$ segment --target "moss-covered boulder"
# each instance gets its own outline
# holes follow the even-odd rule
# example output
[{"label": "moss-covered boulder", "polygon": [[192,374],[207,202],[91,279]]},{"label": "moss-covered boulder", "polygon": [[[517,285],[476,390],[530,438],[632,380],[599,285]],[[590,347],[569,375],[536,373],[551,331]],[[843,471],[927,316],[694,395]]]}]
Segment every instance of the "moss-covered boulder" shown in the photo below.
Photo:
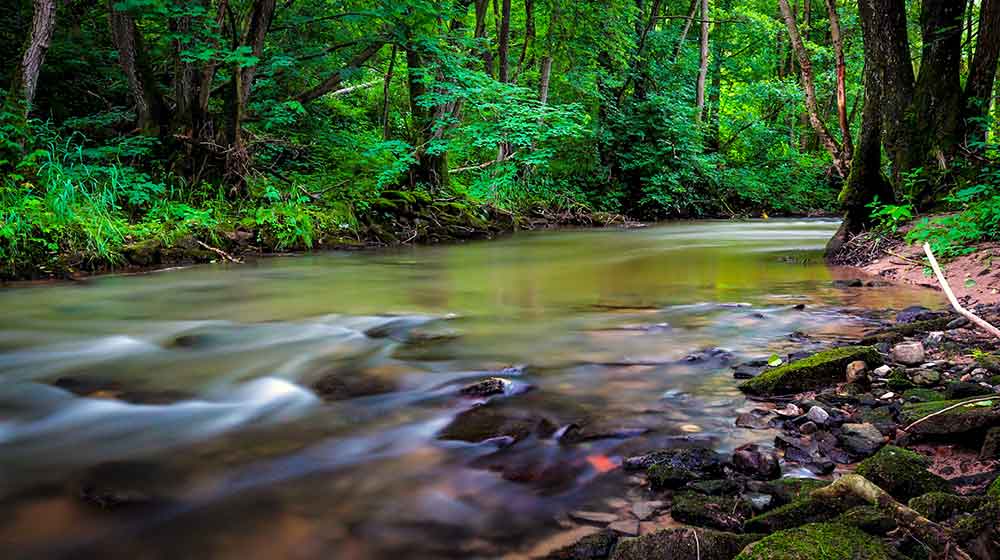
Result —
[{"label": "moss-covered boulder", "polygon": [[1000,477],[996,478],[988,488],[987,495],[994,498],[1000,499]]},{"label": "moss-covered boulder", "polygon": [[967,404],[931,417],[928,416],[962,402],[961,400],[951,400],[906,404],[901,411],[900,418],[903,425],[907,426],[921,419],[928,418],[908,430],[914,435],[932,436],[958,434],[981,430],[1000,425],[1000,394],[996,399]]},{"label": "moss-covered boulder", "polygon": [[915,452],[889,445],[882,448],[879,452],[860,463],[856,470],[857,474],[863,476],[899,500],[905,501],[930,492],[943,492],[949,488],[945,480],[927,470],[928,460]]},{"label": "moss-covered boulder", "polygon": [[798,393],[823,387],[846,379],[846,367],[849,363],[859,360],[864,361],[870,368],[882,364],[882,358],[875,349],[869,346],[850,346],[823,351],[806,358],[767,371],[738,385],[741,390],[752,395],[774,395]]},{"label": "moss-covered boulder", "polygon": [[871,345],[882,343],[888,343],[892,344],[901,341],[905,337],[927,332],[946,330],[953,317],[944,317],[940,318],[899,324],[893,326],[870,334],[863,338],[861,344]]},{"label": "moss-covered boulder", "polygon": [[736,557],[737,560],[886,560],[890,558],[889,552],[880,540],[855,527],[838,523],[817,523],[775,533],[749,546]]},{"label": "moss-covered boulder", "polygon": [[902,395],[905,400],[912,402],[934,402],[946,400],[943,394],[935,390],[923,388],[912,388],[904,391]]},{"label": "moss-covered boulder", "polygon": [[751,518],[744,525],[744,530],[749,533],[770,533],[791,528],[810,523],[829,521],[849,510],[865,504],[862,499],[852,495],[845,495],[833,499],[829,498],[817,499],[809,495],[765,513]]},{"label": "moss-covered boulder", "polygon": [[684,492],[674,496],[671,511],[672,518],[680,522],[691,525],[731,532],[742,532],[744,520],[753,513],[749,503],[737,497],[707,496],[693,492]]},{"label": "moss-covered boulder", "polygon": [[681,448],[657,451],[646,455],[625,459],[624,467],[628,470],[632,470],[645,467],[650,484],[656,489],[676,489],[694,480],[717,479],[723,475],[724,457],[711,449],[703,448]]},{"label": "moss-covered boulder", "polygon": [[909,500],[908,506],[930,520],[939,522],[948,520],[958,514],[965,513],[970,513],[978,508],[986,498],[979,496],[960,496],[943,492],[931,492]]},{"label": "moss-covered boulder", "polygon": [[659,559],[682,560],[731,560],[749,544],[760,539],[763,535],[741,535],[702,529],[679,528],[665,529],[638,537],[620,539],[609,560],[640,560]]},{"label": "moss-covered boulder", "polygon": [[595,560],[607,558],[618,539],[617,535],[612,530],[606,529],[583,537],[574,543],[554,551],[545,556],[545,560]]},{"label": "moss-covered boulder", "polygon": [[773,481],[761,486],[760,491],[773,496],[773,505],[780,506],[808,498],[812,491],[829,485],[830,481],[808,478],[804,478],[787,477]]},{"label": "moss-covered boulder", "polygon": [[837,517],[833,522],[855,527],[870,534],[875,535],[882,536],[896,529],[897,525],[893,518],[872,506],[865,505],[856,507],[849,510]]}]

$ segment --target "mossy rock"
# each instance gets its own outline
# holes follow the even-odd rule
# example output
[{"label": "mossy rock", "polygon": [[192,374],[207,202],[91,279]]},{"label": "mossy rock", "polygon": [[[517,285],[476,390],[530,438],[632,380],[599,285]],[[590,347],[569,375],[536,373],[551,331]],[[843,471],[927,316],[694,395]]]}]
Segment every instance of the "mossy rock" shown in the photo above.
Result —
[{"label": "mossy rock", "polygon": [[1000,476],[998,476],[988,488],[987,491],[987,496],[1000,499]]},{"label": "mossy rock", "polygon": [[943,317],[941,318],[898,324],[893,326],[870,334],[863,338],[861,343],[867,345],[872,345],[884,342],[892,344],[900,341],[906,337],[921,333],[945,330],[954,317]]},{"label": "mossy rock", "polygon": [[897,528],[897,525],[891,516],[885,514],[872,506],[867,505],[855,507],[849,510],[837,517],[833,522],[855,527],[872,535],[883,536]]},{"label": "mossy rock", "polygon": [[788,477],[769,482],[762,491],[774,497],[774,505],[779,506],[806,499],[812,491],[829,485],[830,481],[807,478],[801,478]]},{"label": "mossy rock", "polygon": [[884,447],[871,457],[867,458],[858,465],[856,472],[881,488],[897,499],[903,501],[931,492],[945,492],[949,487],[944,479],[927,471],[928,460],[917,453],[895,446],[890,445]]},{"label": "mossy rock", "polygon": [[618,539],[617,535],[613,531],[605,529],[596,533],[585,536],[574,543],[559,549],[545,556],[545,560],[595,560],[607,558]]},{"label": "mossy rock", "polygon": [[620,539],[609,560],[640,560],[659,559],[682,560],[731,560],[750,544],[762,538],[762,535],[741,535],[703,529],[673,528],[658,531],[638,537]]},{"label": "mossy rock", "polygon": [[855,527],[839,523],[815,523],[773,534],[749,546],[737,556],[735,560],[889,560],[890,554],[881,541],[874,537]]},{"label": "mossy rock", "polygon": [[753,513],[749,503],[737,497],[727,497],[721,496],[711,497],[691,492],[685,492],[674,496],[671,511],[672,518],[686,524],[731,532],[741,532],[744,520]]},{"label": "mossy rock", "polygon": [[808,523],[824,522],[832,520],[851,509],[865,504],[861,498],[851,495],[840,496],[836,498],[815,499],[810,495],[749,519],[744,525],[744,531],[751,533],[770,533],[795,527]]},{"label": "mossy rock", "polygon": [[902,395],[904,399],[908,401],[929,402],[934,402],[946,400],[944,396],[939,392],[934,390],[923,388],[912,388],[904,391]]},{"label": "mossy rock", "polygon": [[[984,429],[995,426],[1000,426],[1000,394],[993,400],[970,404],[953,409],[933,417],[912,427],[909,432],[914,435],[944,435],[957,434]],[[906,404],[902,409],[900,417],[901,421],[905,426],[962,402],[960,399],[950,401],[938,401]]]},{"label": "mossy rock", "polygon": [[908,506],[930,520],[939,522],[947,520],[961,513],[970,513],[978,508],[986,498],[979,496],[960,496],[943,492],[931,492],[909,500]]},{"label": "mossy rock", "polygon": [[971,541],[989,532],[997,530],[1000,526],[1000,498],[989,497],[970,515],[964,517],[954,525],[954,537],[960,542]]},{"label": "mossy rock", "polygon": [[773,395],[798,393],[823,387],[845,380],[847,364],[859,360],[864,361],[870,369],[883,363],[881,357],[872,346],[851,346],[822,351],[811,356],[767,371],[738,385],[741,390],[752,395]]}]

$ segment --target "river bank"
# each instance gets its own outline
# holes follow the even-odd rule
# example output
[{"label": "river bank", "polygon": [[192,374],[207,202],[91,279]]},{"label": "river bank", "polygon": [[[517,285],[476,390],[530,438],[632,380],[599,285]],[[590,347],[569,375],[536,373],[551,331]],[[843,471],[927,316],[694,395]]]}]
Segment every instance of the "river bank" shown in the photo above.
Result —
[{"label": "river bank", "polygon": [[[527,558],[628,560],[650,558],[741,560],[857,559],[950,557],[960,548],[976,559],[995,560],[1000,550],[1000,357],[995,353],[1000,342],[949,310],[935,311],[915,305],[862,336],[818,352],[812,350],[734,366],[733,375],[752,403],[732,420],[741,429],[776,433],[772,444],[746,443],[727,456],[709,448],[681,445],[624,458],[621,467],[630,473],[621,501],[608,500],[603,510],[570,512],[567,532],[522,555]],[[965,294],[966,300],[981,317],[1000,324],[1000,305],[975,303],[976,293]],[[861,475],[881,489],[882,499],[844,488],[859,481],[851,473]],[[847,289],[867,290],[872,281],[839,281]]]}]

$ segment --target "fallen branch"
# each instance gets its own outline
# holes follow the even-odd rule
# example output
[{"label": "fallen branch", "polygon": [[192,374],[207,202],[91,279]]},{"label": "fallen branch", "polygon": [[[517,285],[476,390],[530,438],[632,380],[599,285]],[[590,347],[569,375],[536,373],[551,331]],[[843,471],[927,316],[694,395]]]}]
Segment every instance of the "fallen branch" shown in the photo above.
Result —
[{"label": "fallen branch", "polygon": [[461,173],[467,171],[485,169],[495,164],[504,162],[513,158],[518,152],[514,152],[501,159],[494,159],[481,164],[465,166],[451,169],[448,171],[451,173]]},{"label": "fallen branch", "polygon": [[949,529],[922,516],[914,510],[898,502],[882,489],[862,476],[855,474],[847,474],[828,486],[813,491],[811,495],[815,500],[834,499],[848,494],[860,498],[893,518],[897,525],[911,533],[915,538],[924,543],[943,559],[962,560],[971,560],[970,556],[959,547]]},{"label": "fallen branch", "polygon": [[340,89],[330,92],[330,95],[341,95],[353,92],[358,90],[370,88],[378,84],[382,83],[382,80],[380,79]]},{"label": "fallen branch", "polygon": [[979,397],[966,400],[947,407],[917,420],[902,429],[905,432],[909,432],[910,429],[919,424],[931,418],[970,404],[994,400],[1000,398],[997,394],[989,397]]},{"label": "fallen branch", "polygon": [[941,286],[955,311],[999,339],[1000,339],[1000,330],[994,326],[963,307],[958,301],[953,292],[936,259],[929,244],[925,243],[923,247],[926,254]]},{"label": "fallen branch", "polygon": [[204,248],[217,254],[225,260],[235,263],[242,263],[242,260],[233,257],[220,249],[210,246],[203,242],[199,240],[195,240],[200,246]]}]

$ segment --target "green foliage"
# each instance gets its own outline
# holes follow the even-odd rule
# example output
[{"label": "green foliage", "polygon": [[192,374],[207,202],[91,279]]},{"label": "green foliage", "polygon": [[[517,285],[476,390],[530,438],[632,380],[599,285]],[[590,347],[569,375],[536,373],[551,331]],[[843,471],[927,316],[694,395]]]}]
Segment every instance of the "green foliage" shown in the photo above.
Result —
[{"label": "green foliage", "polygon": [[895,205],[881,203],[876,196],[872,202],[866,206],[871,210],[871,215],[877,230],[883,233],[892,233],[898,230],[899,227],[909,222],[914,217],[914,207],[910,204]]}]

